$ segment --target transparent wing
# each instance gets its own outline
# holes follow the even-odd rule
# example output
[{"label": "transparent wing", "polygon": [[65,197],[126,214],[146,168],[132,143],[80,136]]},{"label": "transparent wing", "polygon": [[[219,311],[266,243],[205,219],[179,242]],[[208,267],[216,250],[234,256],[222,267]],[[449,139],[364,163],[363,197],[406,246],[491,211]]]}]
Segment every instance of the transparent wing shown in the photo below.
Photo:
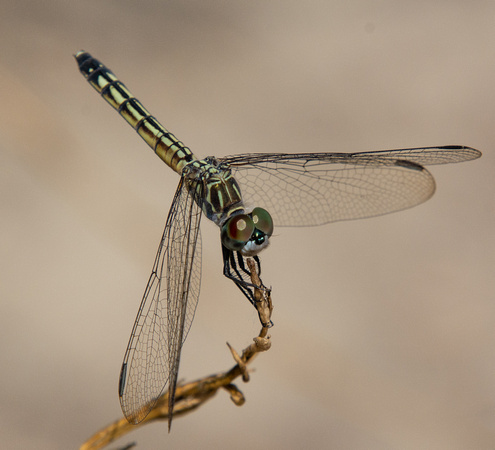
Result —
[{"label": "transparent wing", "polygon": [[239,183],[245,203],[252,206],[261,206],[270,212],[276,226],[304,226],[319,225],[331,222],[376,216],[412,207],[425,201],[432,196],[435,190],[435,183],[432,176],[422,165],[460,162],[478,158],[482,153],[469,147],[447,146],[445,147],[415,148],[384,151],[356,153],[252,154],[237,155],[221,158],[221,162],[229,165],[235,178]]},{"label": "transparent wing", "polygon": [[163,392],[168,382],[169,388],[169,411],[173,411],[173,406],[181,349],[191,325],[199,296],[201,275],[201,245],[199,231],[201,210],[189,193],[188,185],[189,181],[183,177],[177,189],[150,277],[136,319],[125,355],[120,377],[119,393],[122,410],[128,421],[135,424],[141,422],[147,415]]}]

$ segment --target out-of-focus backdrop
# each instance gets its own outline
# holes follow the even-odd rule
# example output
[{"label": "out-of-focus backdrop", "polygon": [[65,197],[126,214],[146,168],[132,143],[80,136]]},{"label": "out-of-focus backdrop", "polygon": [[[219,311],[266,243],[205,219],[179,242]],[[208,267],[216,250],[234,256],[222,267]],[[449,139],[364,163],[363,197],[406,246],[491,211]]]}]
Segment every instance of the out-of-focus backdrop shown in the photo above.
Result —
[{"label": "out-of-focus backdrop", "polygon": [[[433,199],[414,209],[378,218],[303,229],[277,229],[270,249],[262,254],[264,282],[273,287],[273,348],[254,362],[251,382],[239,385],[248,401],[239,409],[223,394],[186,417],[175,420],[170,436],[164,423],[147,426],[116,444],[138,441],[142,448],[217,448],[489,449],[495,441],[495,210],[494,206],[495,134],[495,3],[482,1],[351,1],[197,1],[120,0],[72,2],[61,0],[4,2],[0,2],[0,153],[1,249],[0,272],[1,312],[0,434],[3,448],[75,448],[100,427],[122,416],[116,391],[120,365],[178,179],[82,78],[71,54],[86,49],[112,69],[155,116],[199,156],[254,152],[345,152],[451,144],[470,145],[485,152],[480,161],[431,168],[439,186]],[[189,380],[229,368],[233,363],[224,342],[242,350],[259,330],[258,316],[234,285],[223,277],[218,229],[203,220],[203,282],[197,314],[183,352],[179,378]]]}]

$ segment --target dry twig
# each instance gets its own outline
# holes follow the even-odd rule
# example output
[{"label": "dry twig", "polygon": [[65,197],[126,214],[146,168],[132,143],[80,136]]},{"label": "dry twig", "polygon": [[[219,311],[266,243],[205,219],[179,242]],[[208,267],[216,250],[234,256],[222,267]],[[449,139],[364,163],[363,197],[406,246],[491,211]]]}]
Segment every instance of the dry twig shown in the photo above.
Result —
[{"label": "dry twig", "polygon": [[[263,285],[256,270],[256,265],[250,257],[246,259],[251,276],[251,282],[255,286],[254,291],[258,313],[263,326],[258,336],[253,339],[253,343],[243,350],[241,356],[227,343],[235,361],[236,365],[226,372],[208,376],[192,382],[179,385],[176,389],[173,414],[174,418],[182,416],[196,409],[214,396],[220,388],[226,389],[234,403],[239,406],[245,403],[245,399],[241,391],[231,382],[241,375],[244,382],[250,381],[247,366],[258,353],[269,350],[271,343],[268,329],[271,323],[272,304],[270,290]],[[143,425],[159,420],[168,420],[169,415],[168,406],[168,390],[158,401],[145,419],[137,425],[131,425],[124,417],[118,420],[97,432],[81,446],[80,450],[94,450],[102,448],[119,438]]]}]

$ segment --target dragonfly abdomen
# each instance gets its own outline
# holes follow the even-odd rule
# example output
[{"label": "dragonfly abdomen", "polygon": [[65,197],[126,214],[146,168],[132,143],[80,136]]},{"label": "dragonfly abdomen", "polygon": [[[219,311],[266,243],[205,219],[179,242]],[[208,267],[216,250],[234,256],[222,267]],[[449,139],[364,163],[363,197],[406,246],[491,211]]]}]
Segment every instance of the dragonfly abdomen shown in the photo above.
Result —
[{"label": "dragonfly abdomen", "polygon": [[80,51],[75,56],[81,73],[93,87],[137,132],[154,151],[167,165],[180,174],[186,164],[196,159],[192,152],[170,132],[161,125],[144,107],[115,75],[103,64],[86,52]]}]

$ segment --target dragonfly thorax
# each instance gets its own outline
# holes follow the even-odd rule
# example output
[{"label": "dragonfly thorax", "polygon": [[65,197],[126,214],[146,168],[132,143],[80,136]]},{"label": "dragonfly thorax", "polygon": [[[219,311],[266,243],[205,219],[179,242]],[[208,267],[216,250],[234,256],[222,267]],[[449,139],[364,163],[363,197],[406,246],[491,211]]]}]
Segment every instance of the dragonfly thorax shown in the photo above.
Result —
[{"label": "dragonfly thorax", "polygon": [[261,208],[255,208],[249,213],[245,212],[240,189],[228,165],[219,163],[215,158],[209,157],[203,160],[194,160],[187,164],[183,170],[183,175],[188,181],[196,201],[206,216],[221,228],[221,239],[224,246],[233,251],[239,251],[245,256],[254,256],[269,245],[269,238],[273,231],[273,222],[269,213]]},{"label": "dragonfly thorax", "polygon": [[203,160],[195,160],[186,165],[183,171],[183,175],[188,179],[191,184],[191,188],[195,191],[195,199],[206,216],[220,227],[234,214],[244,211],[240,188],[233,176],[228,166],[222,165],[214,158],[209,157]]}]

